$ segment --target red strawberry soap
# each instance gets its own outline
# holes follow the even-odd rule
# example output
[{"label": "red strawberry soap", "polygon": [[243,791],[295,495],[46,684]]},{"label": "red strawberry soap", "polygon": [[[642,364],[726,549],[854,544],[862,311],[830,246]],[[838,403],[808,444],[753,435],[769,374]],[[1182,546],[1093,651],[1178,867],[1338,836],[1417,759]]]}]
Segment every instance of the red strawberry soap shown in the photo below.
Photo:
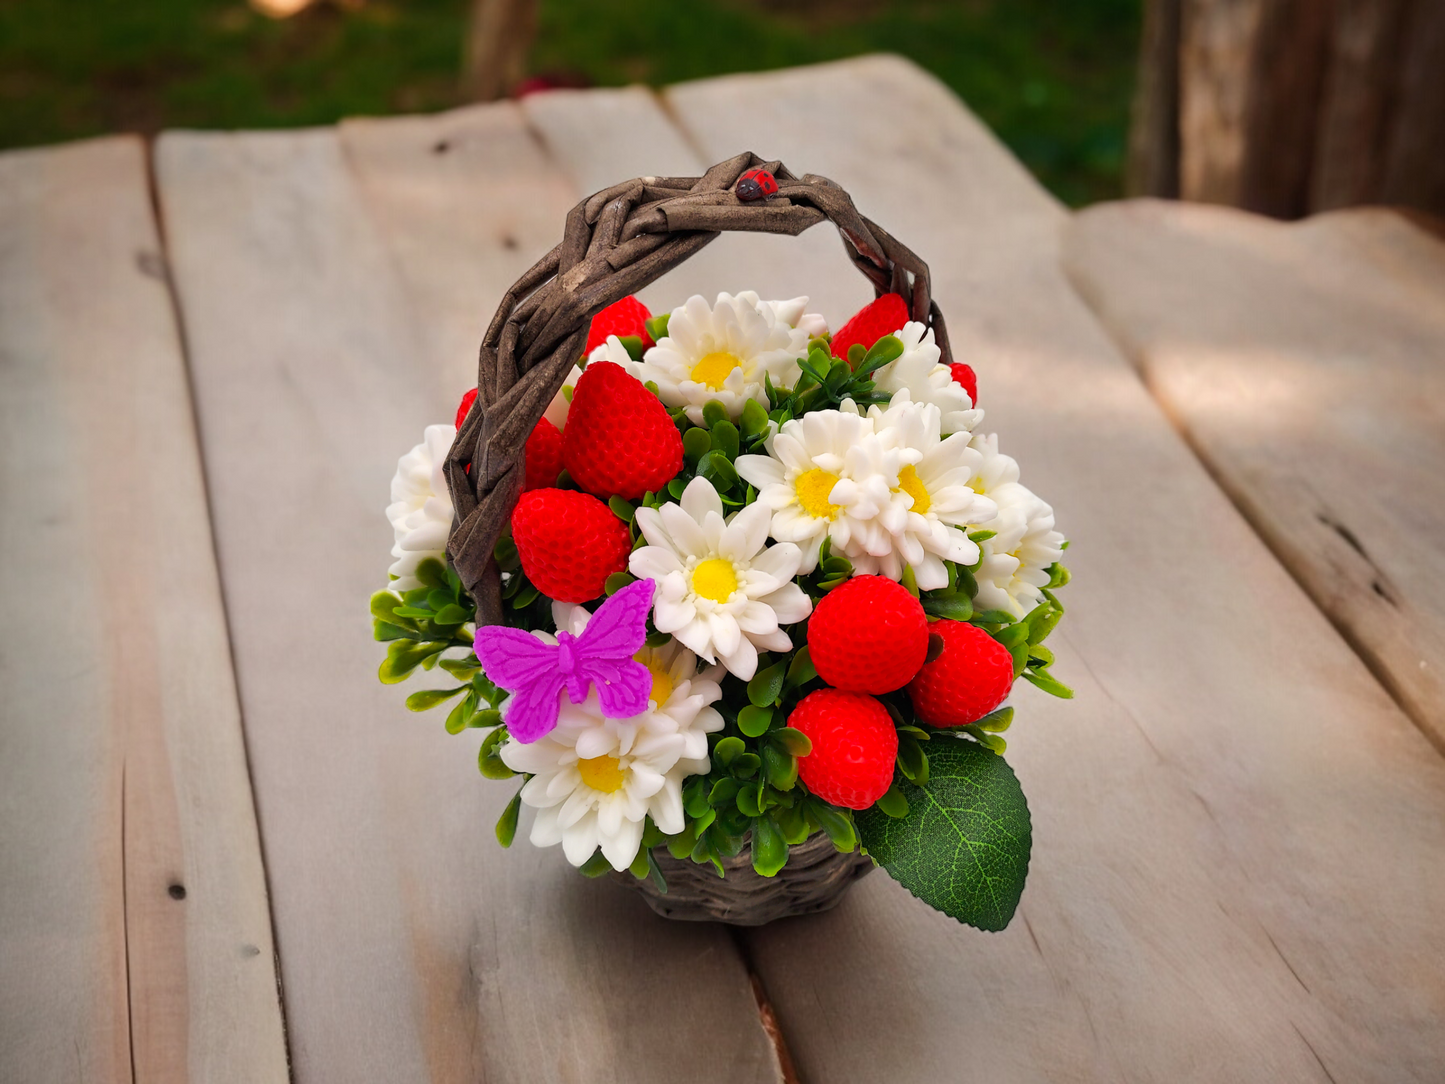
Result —
[{"label": "red strawberry soap", "polygon": [[604,499],[616,495],[633,501],[648,491],[660,491],[681,470],[684,449],[678,429],[660,401],[643,384],[615,363],[599,361],[588,365],[577,382],[563,437],[563,463],[574,480],[585,490]]},{"label": "red strawberry soap", "polygon": [[1008,695],[1014,679],[1013,659],[1009,651],[986,632],[970,624],[942,619],[929,626],[929,631],[943,639],[944,646],[940,655],[923,666],[907,688],[918,718],[934,727],[952,727],[969,725],[996,709]]},{"label": "red strawberry soap", "polygon": [[632,540],[628,528],[601,500],[577,491],[546,488],[523,493],[511,516],[512,533],[523,570],[530,582],[542,593],[558,601],[577,604],[602,596],[607,576],[626,570]]},{"label": "red strawberry soap", "polygon": [[653,314],[634,296],[629,295],[600,311],[592,320],[584,352],[585,357],[612,335],[620,337],[635,336],[641,339],[644,348],[655,345],[644,324]]},{"label": "red strawberry soap", "polygon": [[810,791],[829,803],[857,810],[868,808],[891,787],[898,747],[898,733],[884,705],[869,695],[835,689],[820,689],[803,698],[789,716],[788,725],[804,733],[812,743],[811,753],[799,758],[799,776]]},{"label": "red strawberry soap", "polygon": [[554,487],[563,468],[562,453],[563,438],[561,432],[551,421],[544,417],[537,424],[524,445],[525,472],[524,491]]},{"label": "red strawberry soap", "polygon": [[977,388],[977,377],[972,367],[965,363],[952,363],[950,367],[953,381],[963,388],[969,396],[973,406],[978,407]]},{"label": "red strawberry soap", "polygon": [[903,687],[917,674],[927,655],[929,630],[922,604],[900,584],[881,575],[856,576],[829,592],[817,604],[808,625],[808,647],[813,664],[822,679],[837,689],[876,694],[887,693]]},{"label": "red strawberry soap", "polygon": [[906,303],[900,295],[891,293],[882,296],[863,308],[841,327],[831,340],[832,351],[835,357],[847,359],[849,348],[856,343],[868,350],[882,337],[902,329],[911,317]]}]

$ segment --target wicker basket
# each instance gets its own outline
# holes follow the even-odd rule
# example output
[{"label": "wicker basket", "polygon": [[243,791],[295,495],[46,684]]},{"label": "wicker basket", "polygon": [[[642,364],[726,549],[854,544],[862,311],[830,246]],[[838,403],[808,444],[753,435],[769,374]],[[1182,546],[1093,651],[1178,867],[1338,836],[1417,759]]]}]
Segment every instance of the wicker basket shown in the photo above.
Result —
[{"label": "wicker basket", "polygon": [[838,904],[852,884],[875,868],[872,860],[858,852],[839,853],[826,834],[819,832],[800,845],[790,848],[787,864],[775,877],[764,878],[753,869],[747,848],[735,858],[722,859],[726,875],[720,878],[711,864],[696,864],[689,858],[675,859],[662,847],[653,852],[668,886],[664,894],[650,878],[639,880],[629,872],[613,873],[615,879],[640,891],[653,911],[666,918],[689,921],[717,921],[740,926],[760,926],[779,918],[825,912]]},{"label": "wicker basket", "polygon": [[[837,227],[853,264],[873,283],[877,295],[894,292],[908,300],[911,318],[931,327],[945,364],[951,360],[944,318],[931,298],[928,266],[857,210],[846,192],[823,176],[795,176],[780,164],[746,152],[711,168],[702,177],[639,178],[612,186],[582,201],[567,215],[563,240],[515,283],[502,300],[480,347],[477,399],[456,436],[444,468],[456,515],[447,546],[448,557],[477,605],[478,625],[501,623],[500,573],[492,554],[521,491],[525,474],[524,443],[583,351],[591,318],[605,307],[647,286],[727,230],[795,235],[826,219]],[[762,878],[752,868],[748,851],[725,862],[726,878],[718,878],[714,869],[657,852],[669,889],[662,895],[651,881],[620,875],[643,893],[655,911],[670,918],[760,925],[779,917],[823,911],[835,906],[851,883],[874,866],[859,853],[840,854],[821,833],[791,849],[786,866],[773,878]],[[779,191],[770,198],[743,202],[733,190],[742,174],[759,167],[775,176]]]}]

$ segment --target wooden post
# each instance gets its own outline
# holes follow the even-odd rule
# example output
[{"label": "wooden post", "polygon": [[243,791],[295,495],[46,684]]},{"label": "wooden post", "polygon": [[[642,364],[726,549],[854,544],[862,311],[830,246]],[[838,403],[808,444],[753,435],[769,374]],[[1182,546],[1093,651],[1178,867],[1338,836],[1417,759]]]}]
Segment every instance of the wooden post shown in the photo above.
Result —
[{"label": "wooden post", "polygon": [[538,0],[473,0],[465,50],[463,93],[473,101],[488,101],[504,97],[526,74],[527,58],[536,30]]},{"label": "wooden post", "polygon": [[1179,197],[1179,59],[1181,0],[1146,0],[1140,50],[1139,73],[1131,111],[1132,116],[1125,190],[1130,196]]}]

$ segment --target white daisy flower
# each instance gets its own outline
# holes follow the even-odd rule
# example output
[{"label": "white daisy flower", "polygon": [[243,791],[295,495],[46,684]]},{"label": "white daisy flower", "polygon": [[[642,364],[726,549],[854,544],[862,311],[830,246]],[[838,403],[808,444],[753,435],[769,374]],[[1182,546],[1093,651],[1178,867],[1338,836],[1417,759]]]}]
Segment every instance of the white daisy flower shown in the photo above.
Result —
[{"label": "white daisy flower", "polygon": [[853,561],[856,574],[876,573],[898,580],[904,563],[912,568],[920,590],[933,590],[947,587],[948,575],[944,560],[971,566],[979,557],[979,546],[966,536],[968,527],[993,520],[997,506],[968,485],[983,460],[982,454],[969,446],[970,436],[962,432],[940,438],[941,414],[936,404],[911,402],[907,388],[896,394],[886,411],[871,407],[869,416],[880,441],[901,450],[902,463],[894,480],[892,506],[881,519],[893,542],[887,554],[863,554]]},{"label": "white daisy flower", "polygon": [[934,404],[941,411],[941,433],[948,434],[973,431],[983,418],[983,412],[975,408],[966,390],[953,379],[951,369],[940,362],[941,350],[935,343],[933,331],[920,322],[910,322],[894,334],[902,341],[904,349],[900,357],[875,371],[871,376],[878,391],[893,394],[907,390],[913,402]]},{"label": "white daisy flower", "polygon": [[828,328],[826,318],[820,314],[805,312],[809,299],[806,295],[786,301],[758,301],[756,293],[748,290],[738,295],[739,300],[750,299],[755,303],[770,310],[777,321],[806,332],[810,340],[827,334]]},{"label": "white daisy flower", "polygon": [[684,490],[680,503],[666,503],[660,509],[638,508],[635,519],[648,544],[632,552],[629,568],[634,576],[653,579],[658,584],[653,614],[657,630],[668,633],[708,662],[719,661],[737,677],[748,681],[756,672],[759,650],[787,651],[793,646],[782,626],[800,621],[811,613],[811,601],[792,580],[798,573],[802,552],[790,542],[767,547],[770,512],[758,501],[724,521],[721,499],[709,481],[696,477]]},{"label": "white daisy flower", "polygon": [[902,461],[898,450],[880,444],[874,435],[872,420],[854,411],[818,410],[786,422],[766,444],[769,455],[740,455],[734,464],[740,475],[759,491],[756,503],[771,512],[770,535],[779,542],[794,543],[802,549],[801,573],[811,572],[816,566],[822,539],[831,537],[833,549],[850,557],[868,552],[887,553],[893,547],[877,518],[890,506]]},{"label": "white daisy flower", "polygon": [[453,507],[443,472],[444,463],[456,434],[452,425],[434,425],[425,428],[423,441],[400,459],[391,486],[391,502],[385,512],[394,529],[395,541],[391,554],[397,559],[390,567],[391,589],[400,593],[423,586],[415,575],[418,565],[428,557],[445,561],[445,549],[453,518]]},{"label": "white daisy flower", "polygon": [[529,838],[537,847],[561,843],[568,861],[576,867],[585,863],[598,847],[615,870],[627,869],[637,855],[648,814],[668,834],[683,830],[684,822],[680,790],[684,772],[676,770],[687,742],[674,726],[649,711],[622,728],[606,725],[595,689],[581,705],[562,697],[558,725],[544,737],[526,745],[509,739],[499,748],[500,759],[515,771],[533,775],[521,789],[521,801],[537,810]]},{"label": "white daisy flower", "polygon": [[[734,296],[720,292],[713,307],[697,294],[670,314],[667,334],[644,354],[643,361],[628,363],[628,371],[644,383],[655,382],[660,399],[670,408],[685,407],[693,424],[703,424],[702,408],[709,400],[718,399],[733,419],[739,418],[747,399],[754,399],[766,407],[765,374],[776,387],[791,388],[800,374],[797,360],[807,355],[809,333],[788,323],[767,303],[761,303],[751,291]],[[793,303],[780,303],[788,315]]]},{"label": "white daisy flower", "polygon": [[1042,600],[1041,589],[1048,585],[1048,566],[1062,559],[1064,535],[1054,529],[1055,520],[1052,508],[1019,481],[1019,467],[1013,458],[999,452],[997,435],[975,434],[970,446],[982,456],[982,462],[970,483],[977,493],[984,494],[997,506],[997,517],[981,525],[996,533],[981,544],[982,561],[974,576],[980,590],[974,601],[977,609],[1000,609],[1021,618]]}]

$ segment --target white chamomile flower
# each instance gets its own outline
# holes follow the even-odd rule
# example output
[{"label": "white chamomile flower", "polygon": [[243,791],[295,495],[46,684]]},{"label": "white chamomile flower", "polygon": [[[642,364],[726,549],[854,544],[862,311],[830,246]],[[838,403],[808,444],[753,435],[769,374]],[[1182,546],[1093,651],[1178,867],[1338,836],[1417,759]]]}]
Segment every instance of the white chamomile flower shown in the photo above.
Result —
[{"label": "white chamomile flower", "polygon": [[798,571],[802,552],[790,542],[767,546],[770,511],[758,501],[725,520],[719,495],[708,480],[696,477],[684,490],[680,503],[667,503],[657,509],[638,508],[635,519],[648,545],[633,551],[628,568],[638,578],[651,578],[658,584],[653,613],[655,625],[710,662],[720,661],[735,676],[747,680],[756,672],[759,650],[786,651],[793,646],[782,626],[800,621],[811,613],[811,601],[792,580]]},{"label": "white chamomile flower", "polygon": [[686,742],[675,726],[647,712],[625,727],[606,726],[595,690],[579,705],[562,696],[558,725],[544,737],[526,745],[509,739],[499,748],[500,759],[516,772],[533,775],[521,789],[521,801],[537,810],[529,838],[537,847],[561,843],[568,861],[576,867],[586,862],[598,847],[614,869],[624,870],[635,860],[649,813],[664,832],[680,832],[684,825],[680,788],[684,773],[676,771]]},{"label": "white chamomile flower", "polygon": [[791,327],[804,331],[810,339],[820,337],[828,333],[828,325],[825,317],[817,313],[805,312],[809,299],[806,295],[786,301],[758,301],[756,293],[746,291],[738,295],[739,299],[751,299],[757,304],[770,310],[776,320]]},{"label": "white chamomile flower", "polygon": [[1052,507],[1019,482],[1019,469],[1016,460],[998,451],[997,435],[975,434],[970,444],[983,458],[971,484],[976,491],[987,496],[997,507],[997,516],[982,526],[996,533],[981,543],[982,561],[974,575],[979,589],[975,602],[977,610],[998,609],[1020,618],[1042,600],[1041,590],[1049,583],[1048,567],[1062,558],[1064,536],[1054,529],[1055,518]]},{"label": "white chamomile flower", "polygon": [[953,379],[951,368],[941,363],[941,349],[935,344],[933,331],[920,322],[909,322],[900,330],[892,333],[902,341],[904,350],[900,357],[874,371],[872,378],[878,391],[893,394],[907,390],[913,403],[933,403],[941,412],[941,433],[948,434],[973,431],[983,418],[983,412],[975,408],[966,390]]},{"label": "white chamomile flower", "polygon": [[[544,417],[555,425],[560,430],[564,429],[570,408],[571,399],[577,382],[582,373],[582,368],[574,364],[565,380],[563,385],[554,396],[544,413]],[[607,344],[601,344],[589,355],[588,362],[605,353]],[[623,356],[623,360],[630,362],[630,358],[619,342],[618,347]],[[606,360],[617,360],[607,356]]]},{"label": "white chamomile flower", "polygon": [[391,554],[397,559],[390,567],[391,589],[400,593],[423,586],[415,575],[418,565],[428,557],[444,561],[446,543],[452,525],[453,507],[443,472],[444,463],[457,431],[452,425],[433,425],[425,429],[422,442],[401,458],[391,484],[391,502],[386,511],[394,530],[395,542]]},{"label": "white chamomile flower", "polygon": [[816,566],[823,538],[831,538],[833,549],[851,558],[871,553],[882,555],[892,551],[892,543],[879,518],[891,506],[902,460],[899,451],[876,440],[872,420],[852,410],[817,410],[785,423],[766,445],[770,455],[744,455],[736,458],[737,473],[758,490],[757,504],[770,512],[769,533],[781,543],[795,543],[802,550],[801,572],[811,572]]},{"label": "white chamomile flower", "polygon": [[944,560],[971,566],[979,558],[979,546],[967,537],[966,528],[994,519],[995,504],[968,485],[984,457],[969,445],[970,436],[963,432],[940,438],[940,408],[930,403],[913,403],[906,388],[897,393],[887,409],[871,408],[869,414],[880,441],[901,451],[903,460],[894,482],[892,505],[882,520],[894,543],[886,555],[862,554],[853,561],[856,574],[878,573],[899,580],[904,563],[912,568],[920,590],[946,588],[949,579]]},{"label": "white chamomile flower", "polygon": [[733,419],[739,418],[748,398],[768,407],[764,376],[776,387],[791,388],[800,374],[797,360],[807,355],[809,333],[782,320],[769,303],[759,303],[755,294],[747,292],[736,297],[720,292],[713,307],[697,294],[670,314],[667,334],[644,354],[642,362],[629,362],[627,370],[644,383],[654,382],[662,401],[670,408],[685,407],[693,424],[703,424],[702,407],[711,399],[719,400]]}]

